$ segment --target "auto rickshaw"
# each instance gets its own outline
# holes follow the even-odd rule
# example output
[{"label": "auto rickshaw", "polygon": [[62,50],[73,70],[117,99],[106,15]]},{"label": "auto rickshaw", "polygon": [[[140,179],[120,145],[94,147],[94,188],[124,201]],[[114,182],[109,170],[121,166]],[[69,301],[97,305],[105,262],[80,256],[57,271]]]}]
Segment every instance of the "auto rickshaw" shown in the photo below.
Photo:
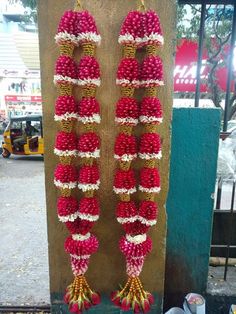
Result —
[{"label": "auto rickshaw", "polygon": [[9,158],[11,154],[18,155],[44,155],[43,127],[42,129],[42,115],[29,115],[27,116],[19,116],[11,117],[10,121],[5,130],[3,134],[2,151],[2,156],[5,158]]}]

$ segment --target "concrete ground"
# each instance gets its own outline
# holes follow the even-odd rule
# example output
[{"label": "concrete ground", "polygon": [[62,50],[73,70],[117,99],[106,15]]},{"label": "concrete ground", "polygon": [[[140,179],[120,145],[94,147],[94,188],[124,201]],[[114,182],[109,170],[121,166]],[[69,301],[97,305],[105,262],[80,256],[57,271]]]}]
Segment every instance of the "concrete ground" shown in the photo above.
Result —
[{"label": "concrete ground", "polygon": [[236,265],[234,266],[229,266],[228,268],[227,275],[227,279],[228,280],[224,281],[224,267],[222,266],[215,266],[217,267],[210,266],[209,269],[208,282],[207,293],[214,295],[217,295],[236,296]]},{"label": "concrete ground", "polygon": [[206,313],[213,314],[228,314],[230,308],[232,304],[236,304],[236,267],[231,265],[228,269],[227,277],[227,281],[223,281],[224,271],[224,266],[218,266],[216,267],[210,267],[209,270],[208,284],[206,298]]},{"label": "concrete ground", "polygon": [[[49,277],[48,270],[46,212],[44,185],[44,166],[42,157],[20,157],[12,156],[8,159],[4,159],[0,156],[0,198],[1,202],[0,209],[1,220],[0,235],[0,306],[39,305],[49,304]],[[223,281],[223,267],[210,267],[209,272],[208,293],[211,295],[236,295],[236,267],[229,267],[227,283]]]},{"label": "concrete ground", "polygon": [[49,304],[49,279],[48,268],[46,214],[45,196],[44,187],[44,165],[42,157],[20,157],[12,156],[8,159],[4,159],[0,156],[0,201],[1,199],[0,211],[1,222],[0,233],[0,305],[24,305]]}]

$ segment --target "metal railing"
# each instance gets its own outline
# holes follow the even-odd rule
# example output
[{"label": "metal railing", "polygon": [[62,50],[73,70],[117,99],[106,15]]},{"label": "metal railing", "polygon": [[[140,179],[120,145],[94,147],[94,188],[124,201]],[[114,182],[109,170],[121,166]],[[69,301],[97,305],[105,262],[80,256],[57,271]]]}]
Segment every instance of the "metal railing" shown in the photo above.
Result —
[{"label": "metal railing", "polygon": [[201,76],[202,58],[204,46],[204,36],[206,13],[206,5],[233,5],[233,15],[231,36],[227,64],[227,82],[225,99],[224,120],[223,127],[223,131],[226,132],[229,118],[229,112],[231,88],[232,77],[233,65],[233,59],[236,37],[236,4],[235,0],[179,0],[178,3],[183,5],[184,4],[190,4],[201,5],[201,15],[199,31],[198,50],[198,57],[196,79],[195,102],[195,107],[199,107],[200,92],[201,80]]},{"label": "metal railing", "polygon": [[217,178],[216,195],[216,200],[214,208],[214,216],[213,229],[211,251],[211,256],[218,256],[225,257],[224,272],[224,280],[227,280],[227,274],[229,263],[229,258],[236,258],[236,199],[235,197],[236,181],[235,179],[225,179]]},{"label": "metal railing", "polygon": [[[234,237],[236,226],[236,211],[234,207],[235,199],[235,180],[227,180],[227,181],[219,179],[217,181],[216,202],[214,212],[214,217],[213,232],[211,250],[215,255],[219,254],[225,257],[224,274],[224,280],[226,280],[230,256],[236,257],[236,243]],[[234,0],[179,0],[179,5],[201,5],[201,12],[198,42],[198,57],[196,75],[196,80],[195,99],[194,106],[199,108],[199,102],[201,94],[200,90],[201,84],[201,74],[202,60],[204,48],[204,39],[206,16],[207,5],[233,5],[232,28],[230,36],[230,41],[227,59],[227,78],[225,98],[225,103],[223,125],[223,132],[227,132],[227,126],[229,118],[230,102],[233,65],[233,58],[236,40],[236,1]],[[231,187],[231,192],[225,196],[223,187],[226,184]],[[223,200],[226,197],[231,201],[227,208],[223,208],[224,204]],[[222,221],[226,221],[223,226],[225,234],[222,237],[223,230],[218,230],[220,225],[222,228]]]}]

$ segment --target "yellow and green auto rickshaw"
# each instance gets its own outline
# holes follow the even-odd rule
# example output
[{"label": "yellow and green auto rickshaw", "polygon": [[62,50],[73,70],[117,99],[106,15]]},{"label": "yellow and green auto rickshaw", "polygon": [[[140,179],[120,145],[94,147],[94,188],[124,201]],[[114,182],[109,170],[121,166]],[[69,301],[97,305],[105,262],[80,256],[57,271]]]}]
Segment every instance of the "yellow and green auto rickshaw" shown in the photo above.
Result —
[{"label": "yellow and green auto rickshaw", "polygon": [[42,115],[29,115],[27,116],[19,116],[11,117],[10,121],[3,134],[2,151],[2,156],[5,158],[9,158],[11,154],[18,155],[44,155],[43,127],[42,129]]}]

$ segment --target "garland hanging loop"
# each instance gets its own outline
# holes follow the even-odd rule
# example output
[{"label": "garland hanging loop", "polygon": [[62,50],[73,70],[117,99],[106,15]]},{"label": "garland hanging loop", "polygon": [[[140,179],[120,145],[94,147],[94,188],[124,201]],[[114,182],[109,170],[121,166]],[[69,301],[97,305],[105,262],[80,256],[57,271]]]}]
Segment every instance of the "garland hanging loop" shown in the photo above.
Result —
[{"label": "garland hanging loop", "polygon": [[145,12],[146,10],[145,0],[140,0],[138,6],[138,11],[142,11]]},{"label": "garland hanging loop", "polygon": [[74,11],[78,11],[82,10],[81,0],[80,2],[80,0],[76,0],[75,7],[74,6]]}]

